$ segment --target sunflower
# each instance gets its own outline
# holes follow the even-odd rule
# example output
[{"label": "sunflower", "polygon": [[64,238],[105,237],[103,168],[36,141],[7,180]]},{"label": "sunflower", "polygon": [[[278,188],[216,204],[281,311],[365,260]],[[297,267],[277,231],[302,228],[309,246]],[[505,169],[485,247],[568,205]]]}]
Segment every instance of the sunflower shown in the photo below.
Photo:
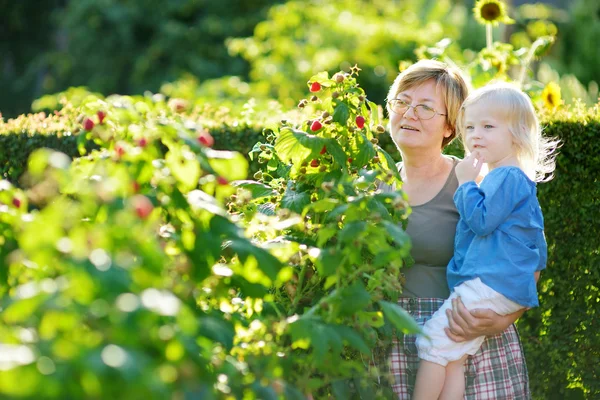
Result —
[{"label": "sunflower", "polygon": [[542,99],[545,107],[550,110],[553,110],[560,106],[561,102],[562,102],[561,97],[561,89],[559,85],[554,82],[549,82],[546,86],[542,92]]},{"label": "sunflower", "polygon": [[508,17],[505,4],[499,0],[478,0],[475,4],[473,10],[476,20],[482,24],[488,24],[497,25],[501,22],[505,24],[511,24],[515,21]]}]

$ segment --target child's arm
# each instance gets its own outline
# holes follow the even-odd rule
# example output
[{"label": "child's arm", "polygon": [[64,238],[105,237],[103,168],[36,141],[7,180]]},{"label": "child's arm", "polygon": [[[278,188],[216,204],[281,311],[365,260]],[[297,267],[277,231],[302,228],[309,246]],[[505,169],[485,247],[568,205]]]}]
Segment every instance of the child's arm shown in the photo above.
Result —
[{"label": "child's arm", "polygon": [[469,181],[459,187],[454,196],[454,201],[461,217],[475,234],[482,236],[488,235],[504,222],[517,206],[531,194],[527,189],[528,184],[526,177],[514,169],[503,169],[498,171],[493,171],[486,178],[480,187],[473,181]]}]

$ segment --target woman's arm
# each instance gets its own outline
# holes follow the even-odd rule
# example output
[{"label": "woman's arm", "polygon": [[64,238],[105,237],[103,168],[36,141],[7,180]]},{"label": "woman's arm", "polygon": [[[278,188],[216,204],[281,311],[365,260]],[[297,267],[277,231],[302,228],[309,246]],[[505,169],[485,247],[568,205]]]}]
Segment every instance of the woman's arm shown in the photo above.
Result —
[{"label": "woman's arm", "polygon": [[[453,308],[446,311],[449,322],[449,327],[445,329],[447,336],[452,340],[456,342],[461,342],[473,339],[480,336],[491,336],[502,333],[506,329],[522,316],[526,309],[524,308],[514,313],[502,316],[489,309],[475,309],[471,311],[467,309],[459,298],[453,300]],[[539,280],[540,271],[534,273],[536,282]]]}]

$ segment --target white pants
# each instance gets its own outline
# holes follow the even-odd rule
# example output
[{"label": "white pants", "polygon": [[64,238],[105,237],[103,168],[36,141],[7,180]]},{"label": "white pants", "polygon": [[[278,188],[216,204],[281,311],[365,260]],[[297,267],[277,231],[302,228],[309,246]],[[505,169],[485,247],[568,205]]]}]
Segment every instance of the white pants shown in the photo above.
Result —
[{"label": "white pants", "polygon": [[448,327],[447,309],[452,309],[452,299],[459,296],[467,309],[471,310],[479,308],[484,309],[490,309],[500,315],[510,314],[524,308],[519,304],[512,301],[483,283],[478,277],[458,285],[452,294],[424,325],[423,330],[423,335],[418,337],[416,341],[418,352],[420,358],[444,366],[449,362],[458,360],[465,355],[474,355],[481,346],[485,338],[484,336],[468,341],[458,343],[453,341],[446,335],[444,328]]}]

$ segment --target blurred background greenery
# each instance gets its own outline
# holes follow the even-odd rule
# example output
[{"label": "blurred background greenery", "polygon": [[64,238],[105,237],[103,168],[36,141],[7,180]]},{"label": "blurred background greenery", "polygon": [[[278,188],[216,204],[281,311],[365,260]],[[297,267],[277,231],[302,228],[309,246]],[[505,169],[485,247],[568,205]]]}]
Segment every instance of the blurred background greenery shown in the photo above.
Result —
[{"label": "blurred background greenery", "polygon": [[[211,102],[274,98],[287,107],[296,103],[306,90],[304,82],[315,73],[324,70],[334,72],[358,64],[362,70],[359,82],[372,100],[380,104],[403,61],[415,61],[419,56],[438,57],[448,56],[460,65],[469,65],[485,45],[485,28],[472,17],[473,0],[424,0],[402,1],[374,0],[322,0],[300,1],[266,0],[76,0],[18,1],[0,0],[0,111],[6,119],[30,111],[33,100],[45,94],[59,92],[73,86],[84,86],[101,93],[141,94],[146,90],[184,98],[202,98]],[[596,103],[600,78],[600,58],[594,38],[600,37],[600,4],[597,0],[551,1],[540,3],[513,0],[508,13],[517,23],[494,28],[494,37],[518,49],[529,46],[539,37],[555,35],[556,41],[541,61],[529,65],[529,74],[543,85],[552,81],[560,84],[563,100],[568,103],[579,97],[589,104]]]}]

